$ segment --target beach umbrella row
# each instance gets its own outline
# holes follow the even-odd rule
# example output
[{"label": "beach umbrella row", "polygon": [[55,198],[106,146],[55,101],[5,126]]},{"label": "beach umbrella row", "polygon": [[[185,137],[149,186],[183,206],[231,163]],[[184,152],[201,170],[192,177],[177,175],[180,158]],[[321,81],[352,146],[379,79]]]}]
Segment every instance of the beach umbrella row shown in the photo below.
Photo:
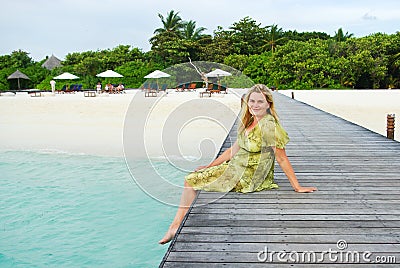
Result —
[{"label": "beach umbrella row", "polygon": [[[206,77],[216,77],[218,80],[218,84],[220,80],[220,77],[231,76],[232,74],[228,72],[217,68],[217,69],[214,70],[206,74]],[[170,77],[170,75],[166,73],[159,70],[156,70],[145,76],[143,77],[146,78],[153,78],[157,79],[157,86],[158,84],[158,78],[169,77]]]},{"label": "beach umbrella row", "polygon": [[[107,70],[103,72],[96,75],[97,77],[110,78],[120,78],[124,76],[112,70]],[[18,81],[18,89],[20,89],[20,83],[19,79],[25,79],[30,80],[30,78],[26,75],[18,70],[6,78],[9,79],[17,79]],[[170,75],[166,73],[159,70],[156,70],[151,73],[145,76],[144,78],[153,78],[157,79],[157,84],[158,82],[158,78],[167,77],[171,76]],[[53,77],[53,79],[62,80],[68,80],[79,79],[79,77],[75,75],[68,72],[65,72],[57,76]]]},{"label": "beach umbrella row", "polygon": [[[219,80],[220,77],[229,76],[232,74],[228,72],[220,69],[216,69],[206,74],[206,77],[215,77]],[[166,73],[159,70],[156,70],[145,76],[143,77],[149,79],[153,78],[157,79],[157,85],[158,83],[158,78],[170,77],[170,75]],[[96,75],[97,77],[110,78],[120,78],[124,76],[112,70],[107,70],[103,72]],[[7,79],[18,79],[18,88],[20,88],[20,84],[19,79],[29,79],[30,81],[30,78],[18,70],[17,71],[10,75]],[[63,74],[53,77],[55,78],[53,79],[68,80],[78,79],[79,77],[68,72],[64,72]]]},{"label": "beach umbrella row", "polygon": [[[111,70],[107,70],[107,71],[100,73],[95,76],[99,77],[123,77],[122,75],[116,72]],[[74,79],[78,79],[79,77],[68,72],[66,72],[58,76],[54,77],[54,79],[60,79],[67,80]]]},{"label": "beach umbrella row", "polygon": [[[68,72],[64,72],[64,73],[53,78],[53,79],[64,80],[69,80],[78,79],[79,77],[75,75]],[[123,77],[122,75],[116,72],[111,70],[107,70],[107,71],[100,73],[95,76],[99,77]]]},{"label": "beach umbrella row", "polygon": [[[206,74],[206,77],[217,77],[218,79],[221,77],[227,76],[231,76],[232,74],[226,71],[220,69],[216,69]],[[97,77],[110,78],[120,78],[124,76],[112,70],[107,70],[105,71],[100,73],[96,75]],[[159,78],[170,77],[170,75],[166,73],[159,70],[156,70],[143,77],[148,79],[153,78],[157,79]],[[18,88],[20,88],[19,78],[20,79],[26,79],[30,80],[31,79],[27,76],[18,70],[17,71],[10,75],[7,79],[18,79]],[[60,75],[53,77],[53,79],[67,80],[78,79],[79,77],[75,75],[68,72],[65,72]]]},{"label": "beach umbrella row", "polygon": [[[112,70],[107,70],[103,72],[96,75],[97,77],[108,78],[120,78],[124,76]],[[169,77],[170,75],[159,70],[156,70],[149,74],[144,77],[145,78],[156,78]],[[54,79],[75,79],[80,78],[77,76],[70,73],[66,72],[58,76],[54,77]]]}]

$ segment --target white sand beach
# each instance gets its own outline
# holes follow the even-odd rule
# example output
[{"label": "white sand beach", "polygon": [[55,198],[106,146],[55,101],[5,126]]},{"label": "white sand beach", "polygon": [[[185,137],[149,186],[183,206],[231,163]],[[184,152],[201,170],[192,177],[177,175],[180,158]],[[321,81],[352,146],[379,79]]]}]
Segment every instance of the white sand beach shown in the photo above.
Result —
[{"label": "white sand beach", "polygon": [[[31,97],[27,94],[21,93],[14,96],[0,96],[0,150],[20,150],[51,151],[83,154],[113,156],[124,156],[123,134],[125,118],[129,105],[134,105],[137,112],[148,109],[151,104],[153,108],[147,114],[146,126],[132,124],[138,128],[145,128],[145,137],[137,137],[145,142],[147,152],[149,157],[164,157],[166,144],[178,143],[179,155],[199,157],[204,150],[203,146],[214,146],[213,152],[220,147],[240,108],[240,97],[244,90],[234,90],[240,94],[225,94],[215,95],[211,98],[199,98],[198,92],[175,92],[171,90],[169,94],[160,98],[143,98],[144,93],[136,89],[126,94],[116,94],[93,97],[85,97],[81,94],[47,94],[43,97]],[[395,137],[398,141],[400,130],[397,126],[400,119],[400,90],[295,90],[294,94],[296,99],[346,119],[386,136],[386,114],[391,113],[398,115],[395,132]],[[172,136],[168,138],[168,126],[178,120],[185,120],[176,124],[179,129],[179,137]],[[203,115],[205,110],[210,114],[189,120],[175,115]],[[129,116],[129,122],[141,121],[134,114]],[[291,90],[281,90],[279,93],[291,96]],[[219,124],[224,118],[225,124]]]},{"label": "white sand beach", "polygon": [[[132,90],[125,94],[102,94],[96,97],[84,97],[83,93],[69,94],[55,94],[47,93],[40,97],[32,97],[25,93],[19,93],[15,96],[0,96],[0,150],[24,150],[47,151],[110,156],[123,156],[123,137],[124,123],[127,110],[131,102],[139,110],[148,109],[149,102],[158,100],[149,114],[145,128],[148,135],[145,142],[150,157],[163,157],[163,145],[160,137],[163,131],[163,124],[175,110],[192,100],[199,104],[211,99],[234,112],[224,116],[230,116],[231,126],[240,108],[240,97],[234,94],[224,94],[210,98],[199,98],[199,92],[176,92],[172,90],[166,96],[159,98],[147,98],[135,99],[135,94],[144,95],[141,90]],[[187,123],[181,127],[179,140],[183,148],[182,153],[186,156],[199,156],[199,147],[198,143],[206,137],[212,137],[215,143],[216,149],[220,148],[226,136],[226,130],[214,121],[204,119]],[[191,112],[200,114],[203,108],[192,105]],[[129,120],[135,121],[135,115],[131,115]],[[144,128],[138,124],[137,128]]]},{"label": "white sand beach", "polygon": [[385,90],[380,90],[281,90],[278,92],[290,97],[293,91],[295,99],[311,105],[317,108],[330,113],[371,130],[386,137],[386,120],[387,114],[395,114],[395,140],[400,141],[400,90]]}]

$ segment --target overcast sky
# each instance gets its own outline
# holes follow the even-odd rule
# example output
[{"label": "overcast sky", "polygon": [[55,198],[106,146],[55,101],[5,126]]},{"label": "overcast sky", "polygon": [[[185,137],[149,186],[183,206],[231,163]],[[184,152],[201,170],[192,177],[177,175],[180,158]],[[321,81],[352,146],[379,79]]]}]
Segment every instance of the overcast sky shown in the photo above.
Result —
[{"label": "overcast sky", "polygon": [[311,31],[318,31],[325,32],[333,36],[341,26],[345,32],[353,33],[357,38],[378,32],[391,34],[400,31],[400,1],[396,0],[315,0],[292,1],[287,0],[129,0],[0,0],[2,13],[0,17],[0,35],[2,41],[0,45],[0,55],[10,54],[12,51],[20,49],[29,53],[34,60],[42,60],[47,55],[53,54],[63,60],[68,53],[104,49],[111,49],[121,44],[140,48],[144,51],[148,51],[150,47],[148,40],[152,37],[154,30],[162,26],[158,13],[165,15],[171,10],[178,11],[183,20],[193,20],[197,22],[197,26],[207,28],[206,33],[211,34],[220,25],[226,30],[233,24],[248,15],[263,26],[276,24],[284,30]]}]

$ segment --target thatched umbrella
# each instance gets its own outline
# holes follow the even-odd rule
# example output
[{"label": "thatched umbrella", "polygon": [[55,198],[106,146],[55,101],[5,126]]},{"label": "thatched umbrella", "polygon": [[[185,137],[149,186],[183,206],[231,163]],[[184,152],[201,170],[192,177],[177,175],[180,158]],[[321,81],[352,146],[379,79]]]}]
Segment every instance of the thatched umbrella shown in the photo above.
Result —
[{"label": "thatched umbrella", "polygon": [[18,89],[20,89],[20,83],[19,79],[25,79],[30,80],[30,78],[26,75],[18,70],[16,71],[7,78],[8,80],[13,79],[17,79],[18,81]]}]

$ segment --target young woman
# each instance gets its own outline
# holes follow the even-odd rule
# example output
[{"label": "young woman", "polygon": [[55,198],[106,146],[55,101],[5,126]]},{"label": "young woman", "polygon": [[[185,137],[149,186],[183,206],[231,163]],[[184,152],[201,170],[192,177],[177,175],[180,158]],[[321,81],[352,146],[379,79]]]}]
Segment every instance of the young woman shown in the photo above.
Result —
[{"label": "young woman", "polygon": [[278,188],[274,181],[274,164],[275,158],[286,175],[295,192],[312,192],[318,190],[314,187],[304,187],[300,186],[290,162],[285,153],[285,146],[289,140],[287,133],[281,126],[275,109],[272,94],[270,90],[264,85],[258,84],[251,88],[244,98],[245,102],[242,108],[241,117],[241,124],[239,128],[237,141],[228,149],[212,162],[208,165],[199,167],[193,172],[187,175],[184,182],[184,188],[177,213],[165,236],[158,243],[164,244],[170,241],[174,236],[186,213],[196,195],[196,190],[224,192],[232,191],[246,193]]}]

